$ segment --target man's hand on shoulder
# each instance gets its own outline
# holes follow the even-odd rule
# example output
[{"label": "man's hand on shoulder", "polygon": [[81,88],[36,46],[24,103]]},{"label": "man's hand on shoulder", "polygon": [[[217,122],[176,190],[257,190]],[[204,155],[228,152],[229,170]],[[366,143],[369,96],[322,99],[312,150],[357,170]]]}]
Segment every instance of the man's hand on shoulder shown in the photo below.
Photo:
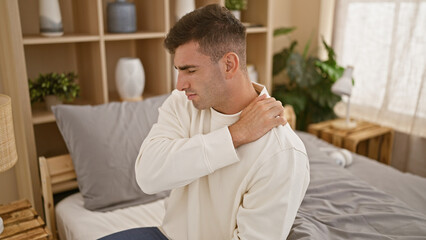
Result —
[{"label": "man's hand on shoulder", "polygon": [[285,125],[287,121],[284,116],[284,109],[281,102],[276,100],[275,98],[267,98],[265,94],[260,96],[259,96],[250,103],[242,112],[239,120],[235,123],[229,127],[229,132],[230,131],[235,148],[247,143],[253,142],[261,137],[271,130],[271,129],[280,125]]}]

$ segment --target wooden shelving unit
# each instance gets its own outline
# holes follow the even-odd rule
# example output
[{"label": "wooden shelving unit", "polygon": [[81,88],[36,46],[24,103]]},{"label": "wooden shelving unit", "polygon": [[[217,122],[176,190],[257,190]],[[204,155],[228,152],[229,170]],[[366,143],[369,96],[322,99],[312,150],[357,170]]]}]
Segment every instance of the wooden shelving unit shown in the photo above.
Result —
[{"label": "wooden shelving unit", "polygon": [[[65,35],[58,37],[44,37],[39,34],[38,1],[31,1],[19,0],[19,5],[27,74],[30,79],[37,77],[39,73],[74,71],[79,75],[78,81],[81,86],[81,99],[75,104],[99,104],[120,100],[115,85],[115,65],[120,57],[136,57],[140,58],[144,67],[146,78],[144,98],[170,92],[173,86],[172,81],[172,59],[163,46],[163,42],[168,30],[174,23],[174,0],[134,0],[137,11],[137,32],[133,33],[116,34],[108,33],[106,27],[106,8],[109,0],[60,0]],[[248,3],[248,9],[242,13],[242,22],[254,24],[254,27],[248,27],[248,62],[255,65],[259,75],[260,82],[271,89],[271,52],[270,1],[257,1],[253,0]],[[33,117],[32,122],[36,129],[39,124],[55,123],[55,118],[51,113],[39,107],[33,107]],[[54,151],[37,147],[38,155],[50,156]],[[200,1],[196,1],[196,8],[214,2],[224,5],[223,1]],[[42,132],[42,136],[36,135],[36,142],[43,141],[50,136],[50,132]],[[56,126],[52,124],[52,131],[57,131]],[[66,151],[63,142],[61,149]]]},{"label": "wooden shelving unit", "polygon": [[[19,17],[11,14],[10,20],[22,33],[18,50],[23,50],[25,62],[17,62],[13,63],[30,79],[35,79],[40,73],[57,72],[75,72],[78,76],[78,82],[81,88],[80,98],[74,104],[101,104],[120,100],[115,86],[115,66],[120,57],[139,57],[144,67],[146,79],[144,98],[161,94],[170,93],[173,89],[173,71],[172,58],[163,47],[163,41],[169,29],[175,22],[174,9],[176,0],[127,0],[135,3],[137,11],[137,32],[125,34],[113,34],[107,32],[106,8],[108,3],[114,0],[59,0],[64,30],[64,35],[60,37],[42,37],[39,32],[39,24],[38,1],[19,0],[17,5],[10,3],[6,4],[12,10],[18,12]],[[242,22],[249,23],[255,26],[247,28],[247,46],[248,52],[247,59],[249,64],[254,64],[259,76],[259,82],[272,91],[272,39],[273,35],[272,18],[273,0],[260,1],[256,0],[248,0],[248,9],[242,12]],[[64,142],[57,128],[53,114],[47,111],[40,105],[31,106],[29,101],[20,103],[24,109],[31,109],[31,118],[25,120],[33,126],[33,132],[28,135],[27,141],[29,149],[36,147],[37,156],[50,156],[68,153]],[[212,3],[218,3],[224,6],[224,0],[195,0],[196,8]],[[20,94],[28,94],[28,85],[20,86]],[[29,160],[31,166],[37,165],[37,158]],[[34,198],[40,198],[37,187],[34,191]],[[30,169],[36,173],[31,172],[33,177],[38,175],[38,169]],[[4,32],[9,35],[10,30]]]}]

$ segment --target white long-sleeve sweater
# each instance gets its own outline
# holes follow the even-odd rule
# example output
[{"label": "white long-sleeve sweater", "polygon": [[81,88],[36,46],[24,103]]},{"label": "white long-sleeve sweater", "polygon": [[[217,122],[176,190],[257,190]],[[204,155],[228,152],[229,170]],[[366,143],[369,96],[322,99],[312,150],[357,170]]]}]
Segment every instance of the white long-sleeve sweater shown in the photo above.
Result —
[{"label": "white long-sleeve sweater", "polygon": [[[243,145],[235,150],[228,127],[239,119],[239,113],[234,115],[224,115],[212,109],[197,110],[183,92],[175,90],[159,110],[159,118],[142,145],[135,166],[137,182],[144,192],[153,193],[173,189],[166,203],[166,212],[161,229],[170,239],[183,240],[260,239],[264,240],[285,239],[290,230],[309,183],[309,162],[304,145],[288,124],[275,128],[254,142]],[[266,89],[256,84],[256,88],[267,94]]]}]

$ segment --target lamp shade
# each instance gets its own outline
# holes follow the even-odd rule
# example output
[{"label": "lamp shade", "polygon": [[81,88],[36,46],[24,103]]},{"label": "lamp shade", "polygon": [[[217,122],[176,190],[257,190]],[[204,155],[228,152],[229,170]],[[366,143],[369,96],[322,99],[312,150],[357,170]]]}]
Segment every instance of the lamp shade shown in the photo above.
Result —
[{"label": "lamp shade", "polygon": [[331,89],[332,92],[336,94],[341,96],[344,95],[350,96],[351,95],[352,87],[352,77],[353,67],[349,66],[345,69],[345,70],[341,78],[338,79],[333,85]]},{"label": "lamp shade", "polygon": [[6,95],[0,94],[0,173],[7,170],[14,166],[18,158],[16,148],[14,132],[13,125],[12,111],[11,102],[11,98]]}]

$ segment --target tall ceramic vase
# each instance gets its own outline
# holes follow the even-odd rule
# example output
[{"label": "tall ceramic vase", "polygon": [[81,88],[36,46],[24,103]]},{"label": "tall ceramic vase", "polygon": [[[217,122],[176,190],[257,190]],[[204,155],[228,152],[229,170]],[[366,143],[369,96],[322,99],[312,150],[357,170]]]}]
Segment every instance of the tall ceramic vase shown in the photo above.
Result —
[{"label": "tall ceramic vase", "polygon": [[[188,13],[193,11],[194,9],[195,11],[195,1],[193,0],[176,0],[175,3],[175,18],[177,22],[180,18],[181,18]],[[173,70],[173,82],[175,88],[177,84],[178,72],[174,67]]]},{"label": "tall ceramic vase", "polygon": [[40,26],[40,31],[41,35],[48,36],[62,36],[64,32],[63,33],[62,19],[58,0],[39,0],[39,4]]},{"label": "tall ceramic vase", "polygon": [[116,86],[121,99],[124,101],[137,101],[142,100],[142,95],[145,85],[145,75],[144,71],[143,66],[139,58],[120,58],[117,64],[116,69],[115,75],[116,79]]},{"label": "tall ceramic vase", "polygon": [[176,5],[175,12],[176,21],[177,21],[186,14],[194,10],[195,10],[195,4],[194,0],[177,0],[175,1]]}]

